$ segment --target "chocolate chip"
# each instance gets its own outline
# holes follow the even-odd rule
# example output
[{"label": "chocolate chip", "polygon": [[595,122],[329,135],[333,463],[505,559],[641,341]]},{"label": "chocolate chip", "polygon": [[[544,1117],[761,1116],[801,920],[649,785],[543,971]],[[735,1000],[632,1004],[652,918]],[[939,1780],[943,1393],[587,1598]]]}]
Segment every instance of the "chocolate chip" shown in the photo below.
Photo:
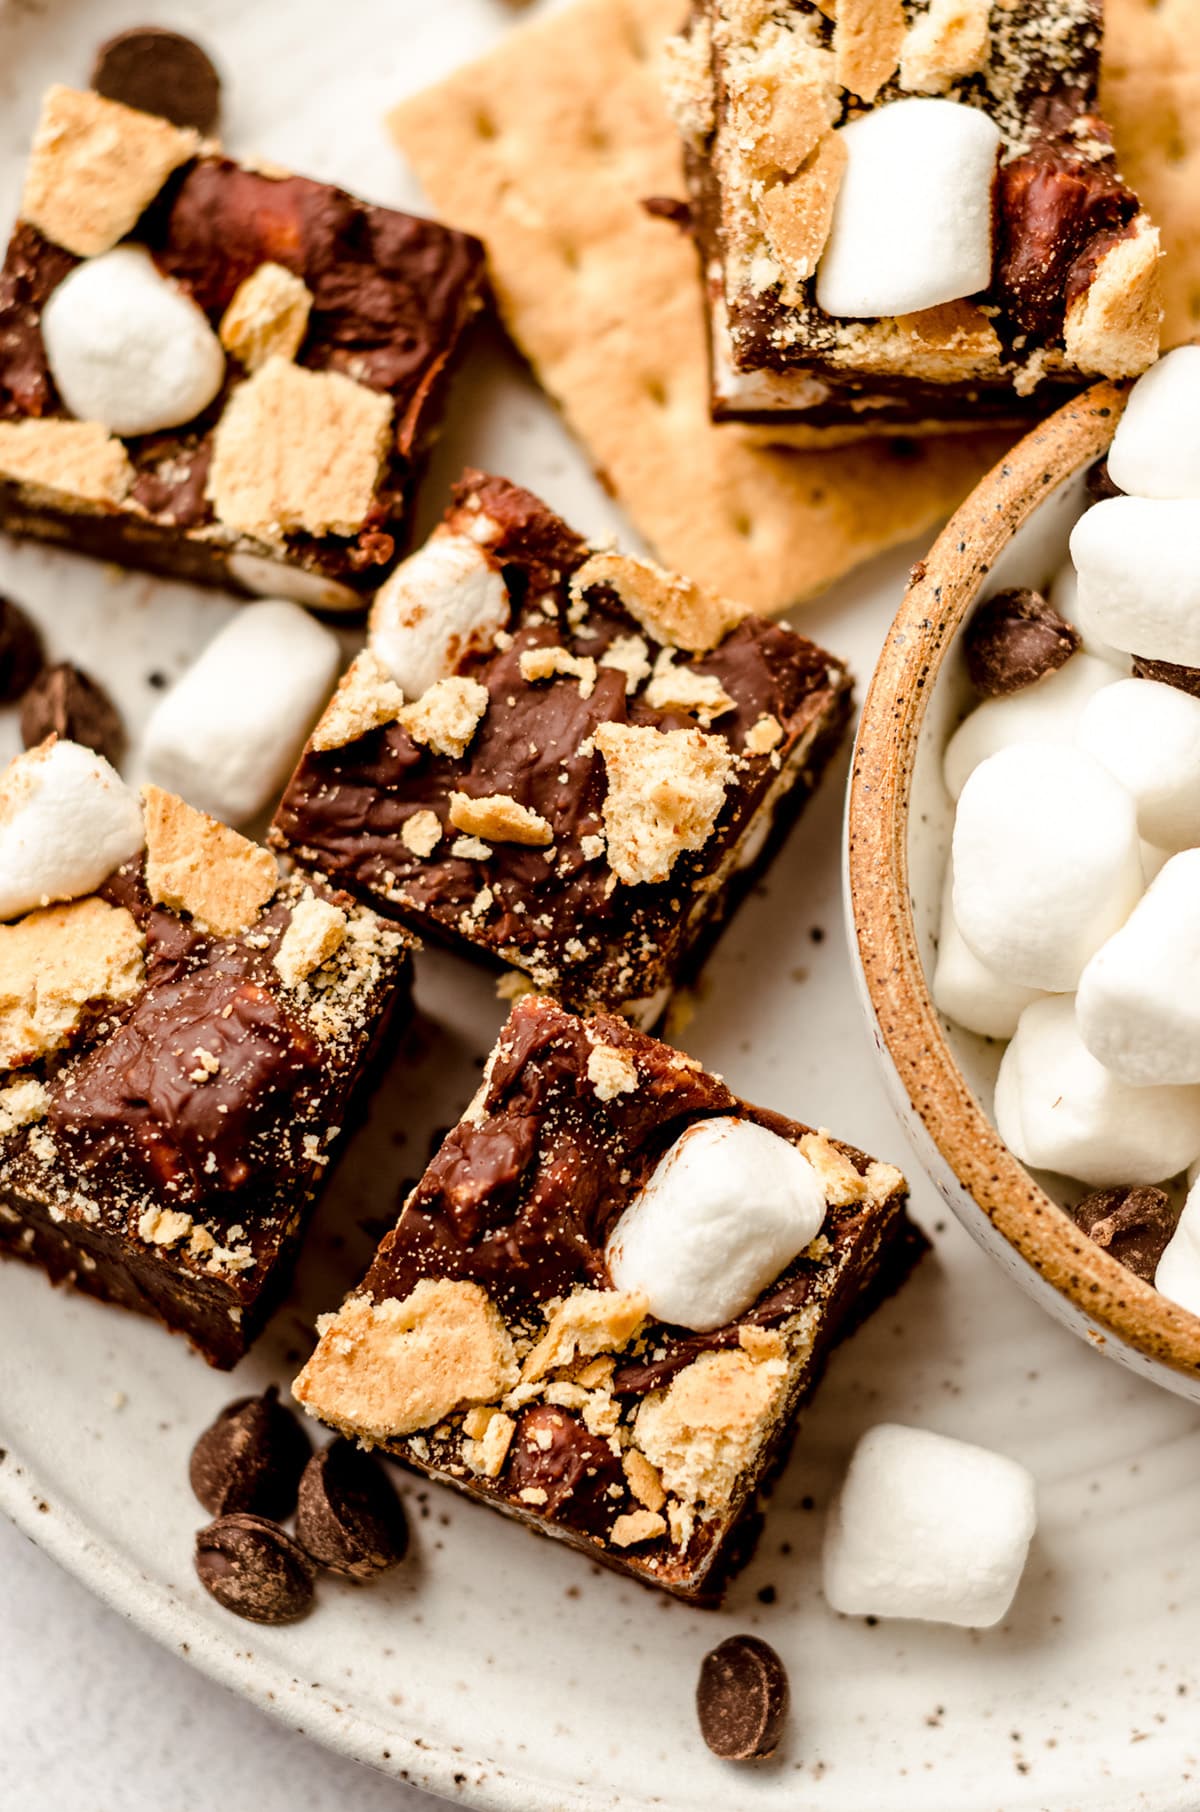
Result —
[{"label": "chocolate chip", "polygon": [[24,693],[42,666],[44,658],[40,634],[35,624],[23,609],[8,598],[0,595],[0,703],[11,702]]},{"label": "chocolate chip", "polygon": [[1071,1210],[1075,1222],[1095,1243],[1146,1282],[1153,1282],[1159,1260],[1175,1229],[1177,1215],[1168,1197],[1161,1189],[1147,1186],[1124,1185],[1091,1192]]},{"label": "chocolate chip", "polygon": [[1013,589],[1000,592],[976,609],[967,627],[963,641],[970,680],[978,692],[988,697],[1016,693],[1064,665],[1080,646],[1081,637],[1036,591]]},{"label": "chocolate chip", "polygon": [[1120,488],[1111,480],[1106,457],[1093,463],[1088,469],[1085,480],[1085,488],[1088,501],[1092,504],[1122,495]]},{"label": "chocolate chip", "polygon": [[97,53],[91,79],[92,89],[109,99],[164,118],[181,127],[191,126],[203,133],[211,132],[217,121],[220,103],[220,78],[210,58],[196,42],[180,34],[154,26],[128,29],[103,43]]},{"label": "chocolate chip", "polygon": [[326,1568],[358,1581],[367,1580],[397,1564],[404,1557],[409,1539],[404,1509],[379,1461],[346,1441],[338,1440],[309,1460],[300,1483],[296,1528],[298,1539],[313,1559]]},{"label": "chocolate chip", "polygon": [[1193,696],[1200,697],[1200,669],[1157,660],[1134,656],[1132,667],[1134,676],[1169,685],[1189,693]]},{"label": "chocolate chip", "polygon": [[655,195],[642,198],[641,206],[645,213],[654,218],[659,218],[670,222],[684,232],[690,232],[692,225],[692,212],[690,204],[686,200],[665,196]]},{"label": "chocolate chip", "polygon": [[521,1412],[510,1448],[504,1480],[507,1491],[518,1498],[525,1489],[541,1495],[525,1501],[528,1508],[549,1519],[560,1518],[591,1533],[606,1533],[625,1498],[626,1480],[621,1466],[605,1439],[592,1434],[578,1417],[560,1407],[540,1403]]},{"label": "chocolate chip", "polygon": [[26,748],[35,747],[50,734],[79,743],[118,765],[124,751],[126,739],[122,718],[106,691],[86,673],[67,662],[44,668],[26,692],[21,704],[20,721],[21,735]]},{"label": "chocolate chip", "polygon": [[278,1391],[272,1385],[259,1397],[240,1399],[228,1405],[197,1442],[190,1457],[189,1478],[196,1497],[209,1512],[218,1517],[241,1511],[277,1518],[288,1516],[296,1505],[300,1478],[311,1456],[311,1447],[297,1419],[277,1401]]},{"label": "chocolate chip", "polygon": [[231,1612],[254,1622],[273,1624],[295,1621],[307,1612],[313,1599],[313,1577],[309,1561],[300,1547],[278,1525],[262,1517],[242,1513],[220,1517],[196,1535],[195,1572],[206,1590]]},{"label": "chocolate chip", "polygon": [[697,1686],[696,1703],[701,1732],[710,1750],[722,1759],[739,1761],[765,1758],[774,1752],[780,1740],[789,1705],[789,1678],[780,1657],[770,1645],[751,1634],[730,1637],[704,1657]]}]

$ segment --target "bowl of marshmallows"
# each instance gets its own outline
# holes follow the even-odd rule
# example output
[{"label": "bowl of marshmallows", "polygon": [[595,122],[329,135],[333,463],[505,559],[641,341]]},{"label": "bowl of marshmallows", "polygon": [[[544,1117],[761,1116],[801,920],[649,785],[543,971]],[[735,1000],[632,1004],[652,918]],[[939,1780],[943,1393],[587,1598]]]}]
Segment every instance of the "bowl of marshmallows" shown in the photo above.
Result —
[{"label": "bowl of marshmallows", "polygon": [[852,775],[847,843],[853,950],[891,1094],[941,1193],[975,1237],[1075,1332],[1154,1380],[1200,1402],[1200,344],[1172,350],[1129,389],[1101,384],[1047,419],[983,480],[912,575],[866,700]]}]

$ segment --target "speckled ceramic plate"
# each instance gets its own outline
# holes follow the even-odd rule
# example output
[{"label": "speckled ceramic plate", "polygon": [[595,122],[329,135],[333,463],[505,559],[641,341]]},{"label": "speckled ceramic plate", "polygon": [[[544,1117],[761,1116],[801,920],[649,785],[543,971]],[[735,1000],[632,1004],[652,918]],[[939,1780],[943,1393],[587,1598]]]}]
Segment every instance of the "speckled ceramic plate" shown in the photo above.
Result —
[{"label": "speckled ceramic plate", "polygon": [[[51,1291],[39,1274],[0,1266],[0,1505],[38,1542],[139,1625],[272,1713],[365,1762],[474,1805],[510,1809],[847,1812],[1180,1812],[1200,1806],[1196,1617],[1200,1602],[1200,1420],[1192,1408],[1116,1370],[1047,1319],[941,1215],[931,1188],[915,1178],[915,1206],[936,1240],[933,1256],[834,1363],[774,1499],[759,1552],[720,1614],[687,1610],[581,1564],[576,1557],[436,1490],[406,1485],[415,1534],[412,1562],[368,1592],[322,1580],[316,1614],[294,1629],[264,1630],[228,1618],[193,1582],[190,1538],[201,1517],[186,1484],[186,1455],[197,1432],[230,1396],[288,1376],[315,1312],[340,1297],[435,1127],[458,1114],[501,1015],[488,982],[448,959],[421,960],[418,1027],[321,1213],[290,1304],[234,1380],[219,1377],[150,1325]],[[1029,1463],[1040,1480],[1043,1523],[1009,1622],[986,1634],[837,1619],[821,1603],[816,1557],[825,1505],[856,1434],[885,1416],[992,1443]],[[908,1154],[878,1085],[842,945],[838,852],[842,770],[830,784],[722,945],[685,1042],[750,1097],[821,1124],[903,1164]],[[154,16],[201,32],[233,76],[227,139],[389,200],[414,200],[377,124],[386,106],[507,26],[500,0],[360,0],[348,10],[305,0],[199,0],[187,7],[163,0]],[[234,608],[221,600],[31,549],[0,546],[0,587],[31,603],[59,655],[69,654],[110,682],[134,726],[146,714],[156,676],[174,674]],[[590,532],[617,526],[599,488],[516,363],[485,347],[468,372],[426,496],[429,510],[461,462],[491,463],[536,486]],[[760,1771],[733,1776],[701,1747],[691,1702],[699,1656],[728,1632],[749,1627],[770,1638],[790,1666],[796,1707],[784,1750]],[[0,11],[0,212],[9,217],[39,89],[49,78],[84,79],[90,44],[131,17],[121,0],[10,0]],[[902,586],[904,559],[877,566],[803,620],[867,674]]]}]

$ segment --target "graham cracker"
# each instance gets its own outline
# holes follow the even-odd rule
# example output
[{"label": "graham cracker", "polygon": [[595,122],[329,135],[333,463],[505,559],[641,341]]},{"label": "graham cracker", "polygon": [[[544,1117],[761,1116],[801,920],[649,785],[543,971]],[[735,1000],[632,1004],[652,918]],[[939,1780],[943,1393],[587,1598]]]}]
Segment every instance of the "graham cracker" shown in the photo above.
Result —
[{"label": "graham cracker", "polygon": [[586,447],[604,480],[663,563],[759,610],[778,611],[821,589],[863,559],[924,529],[950,511],[1013,436],[962,435],[913,443],[860,442],[802,454],[768,442],[762,429],[710,422],[704,325],[695,252],[689,237],[643,209],[642,198],[685,194],[679,140],[666,114],[660,79],[660,46],[682,21],[683,0],[578,0],[574,6],[515,28],[492,52],[396,108],[389,125],[441,216],[485,240],[497,302],[509,332]]}]

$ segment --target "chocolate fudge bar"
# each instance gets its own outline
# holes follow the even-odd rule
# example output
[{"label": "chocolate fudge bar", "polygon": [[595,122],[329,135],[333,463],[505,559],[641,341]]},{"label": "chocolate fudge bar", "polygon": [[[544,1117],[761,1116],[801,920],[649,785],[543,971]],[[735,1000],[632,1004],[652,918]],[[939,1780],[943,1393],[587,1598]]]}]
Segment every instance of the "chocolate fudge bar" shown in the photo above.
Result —
[{"label": "chocolate fudge bar", "polygon": [[[357,608],[387,573],[399,552],[412,485],[440,406],[446,371],[484,294],[483,247],[468,235],[360,201],[337,188],[279,170],[237,164],[197,133],[93,94],[55,86],[45,96],[17,221],[0,278],[0,525],[131,566],[336,610]],[[119,423],[76,418],[59,393],[43,333],[43,316],[65,279],[120,246],[145,247],[156,269],[196,304],[221,342],[208,355],[225,362],[214,398],[194,417],[157,432],[110,433]],[[95,365],[113,348],[87,348]]]},{"label": "chocolate fudge bar", "polygon": [[[668,85],[685,142],[692,215],[708,299],[714,416],[810,425],[816,440],[897,429],[909,433],[1039,417],[1091,378],[1133,376],[1154,361],[1159,336],[1158,235],[1117,170],[1110,131],[1096,109],[1103,20],[1100,0],[840,0],[836,10],[807,0],[695,0],[688,30],[674,45]],[[910,195],[922,205],[939,189],[944,218],[931,220],[932,244],[889,237],[886,216],[903,219]],[[925,137],[930,123],[949,135],[940,154]],[[967,175],[974,154],[984,159],[977,179]],[[972,113],[955,121],[946,103]]]},{"label": "chocolate fudge bar", "polygon": [[368,649],[354,664],[310,741],[277,814],[273,837],[300,860],[430,936],[520,971],[570,1006],[624,1008],[648,1027],[660,1015],[672,988],[695,969],[721,921],[772,852],[774,841],[810,794],[849,719],[852,680],[843,664],[795,632],[639,559],[593,549],[535,497],[502,479],[468,471],[435,535],[392,576],[373,606]]},{"label": "chocolate fudge bar", "polygon": [[349,899],[297,873],[283,880],[272,855],[170,795],[148,788],[144,794],[146,847],[86,896],[38,909],[0,927],[0,1252],[27,1259],[89,1294],[154,1317],[189,1339],[211,1364],[229,1368],[243,1355],[278,1299],[312,1205],[392,1020],[401,1025],[407,1013],[410,939]]},{"label": "chocolate fudge bar", "polygon": [[[923,1244],[905,1216],[906,1184],[899,1172],[800,1124],[743,1102],[697,1062],[608,1015],[579,1018],[532,994],[517,1002],[489,1061],[480,1091],[415,1188],[357,1291],[319,1323],[319,1345],[293,1387],[309,1413],[616,1569],[690,1600],[716,1597],[731,1561],[746,1555],[734,1532],[791,1435],[794,1418],[835,1342],[904,1274]],[[658,1236],[654,1292],[686,1326],[655,1314],[647,1289],[630,1288],[631,1214],[664,1180],[700,1133],[733,1143],[723,1164],[730,1194],[715,1199],[707,1157],[705,1240],[693,1237],[691,1184],[656,1205]],[[779,1263],[780,1247],[741,1294],[742,1309],[715,1326],[711,1292],[760,1240],[759,1203],[775,1193],[767,1174],[782,1162],[816,1204]]]}]

